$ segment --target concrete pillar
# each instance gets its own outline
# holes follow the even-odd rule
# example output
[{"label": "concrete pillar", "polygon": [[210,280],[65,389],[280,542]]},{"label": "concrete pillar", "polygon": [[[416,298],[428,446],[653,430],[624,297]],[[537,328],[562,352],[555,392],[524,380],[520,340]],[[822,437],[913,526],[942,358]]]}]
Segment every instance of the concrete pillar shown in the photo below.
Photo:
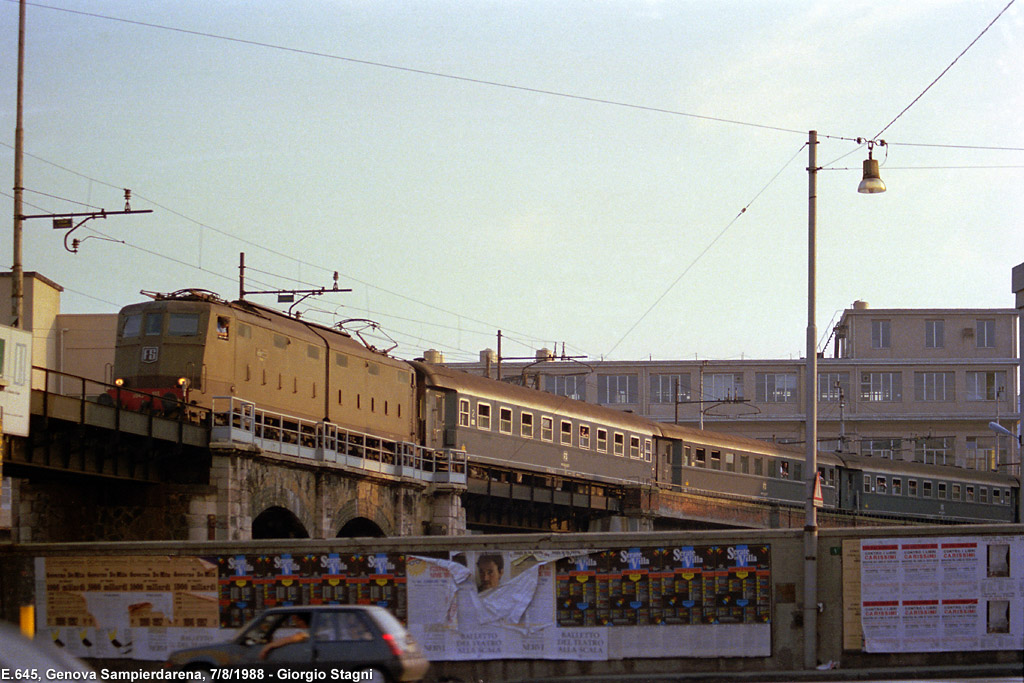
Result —
[{"label": "concrete pillar", "polygon": [[428,491],[430,498],[430,516],[427,527],[430,535],[463,535],[467,534],[466,525],[466,516],[461,499],[462,487],[449,484],[438,484]]}]

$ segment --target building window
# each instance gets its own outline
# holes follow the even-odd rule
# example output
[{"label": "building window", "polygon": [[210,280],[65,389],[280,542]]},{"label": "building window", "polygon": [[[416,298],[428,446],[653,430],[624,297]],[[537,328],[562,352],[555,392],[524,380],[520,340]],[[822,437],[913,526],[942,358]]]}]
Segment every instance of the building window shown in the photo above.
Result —
[{"label": "building window", "polygon": [[889,320],[872,320],[872,348],[877,349],[888,349],[891,345],[891,325]]},{"label": "building window", "polygon": [[484,430],[491,430],[491,407],[488,403],[477,403],[477,428]]},{"label": "building window", "polygon": [[891,459],[899,459],[901,448],[901,438],[866,438],[861,441],[861,455],[872,457],[877,457]]},{"label": "building window", "polygon": [[597,431],[597,440],[596,442],[597,450],[603,453],[608,451],[608,433],[606,429],[598,428]]},{"label": "building window", "polygon": [[967,401],[991,401],[1000,399],[1005,391],[1005,373],[1001,371],[970,371],[966,372],[967,394]]},{"label": "building window", "polygon": [[586,401],[586,394],[585,383],[586,377],[582,375],[546,375],[544,378],[544,390],[550,393],[567,397],[575,400]]},{"label": "building window", "polygon": [[651,403],[664,404],[673,404],[679,401],[688,401],[690,397],[690,376],[678,374],[652,374],[649,378],[649,399]]},{"label": "building window", "polygon": [[929,464],[950,465],[954,464],[954,437],[923,437],[914,440],[914,461]]},{"label": "building window", "polygon": [[459,427],[466,427],[470,426],[470,401],[466,399],[459,399],[459,409],[458,413],[459,417]]},{"label": "building window", "polygon": [[757,402],[778,403],[792,403],[797,401],[797,373],[756,373],[756,398]]},{"label": "building window", "polygon": [[572,446],[572,422],[563,420],[560,424],[560,444]]},{"label": "building window", "polygon": [[944,348],[944,320],[925,320],[925,348]]},{"label": "building window", "polygon": [[521,436],[524,438],[533,438],[534,434],[534,427],[533,414],[525,412],[521,413]]},{"label": "building window", "polygon": [[968,436],[966,440],[966,450],[964,467],[971,470],[996,470],[996,443],[997,439],[995,436],[973,437]]},{"label": "building window", "polygon": [[553,441],[553,418],[548,416],[541,416],[541,440],[550,442]]},{"label": "building window", "polygon": [[976,344],[978,348],[996,348],[995,329],[995,320],[976,320]]},{"label": "building window", "polygon": [[598,402],[605,405],[620,404],[638,404],[638,376],[633,374],[625,375],[598,375]]},{"label": "building window", "polygon": [[586,450],[590,448],[590,427],[587,425],[579,425],[579,448]]},{"label": "building window", "polygon": [[501,407],[499,409],[499,431],[507,434],[511,434],[513,421],[512,416],[513,414],[511,408]]},{"label": "building window", "polygon": [[865,401],[880,402],[897,402],[902,400],[901,372],[866,372],[861,374],[861,399]]},{"label": "building window", "polygon": [[829,372],[827,373],[819,373],[818,378],[818,399],[822,402],[838,402],[849,395],[849,372]]},{"label": "building window", "polygon": [[721,401],[744,398],[742,373],[710,373],[703,375],[702,400]]},{"label": "building window", "polygon": [[955,401],[954,372],[915,372],[915,399],[919,401]]},{"label": "building window", "polygon": [[613,438],[613,454],[617,456],[623,457],[624,455],[625,442],[623,433],[615,432]]}]

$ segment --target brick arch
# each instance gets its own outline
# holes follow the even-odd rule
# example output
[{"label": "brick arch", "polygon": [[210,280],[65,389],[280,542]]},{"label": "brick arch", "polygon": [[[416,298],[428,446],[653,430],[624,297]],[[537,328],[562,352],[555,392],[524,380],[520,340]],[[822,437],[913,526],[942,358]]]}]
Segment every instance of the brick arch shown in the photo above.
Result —
[{"label": "brick arch", "polygon": [[349,522],[358,518],[363,518],[371,521],[379,527],[386,537],[395,536],[394,524],[389,515],[384,514],[380,507],[363,497],[357,497],[349,500],[337,509],[333,517],[335,536]]},{"label": "brick arch", "polygon": [[305,529],[310,538],[316,538],[317,526],[310,512],[301,497],[294,491],[284,487],[279,484],[264,487],[250,495],[248,510],[248,526],[251,530],[253,521],[263,512],[274,507],[282,508],[294,514]]}]

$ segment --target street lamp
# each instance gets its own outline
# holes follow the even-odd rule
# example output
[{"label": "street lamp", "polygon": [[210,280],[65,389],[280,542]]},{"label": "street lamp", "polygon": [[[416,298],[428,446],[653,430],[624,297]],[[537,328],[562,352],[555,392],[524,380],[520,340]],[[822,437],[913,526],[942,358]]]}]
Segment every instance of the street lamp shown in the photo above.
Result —
[{"label": "street lamp", "polygon": [[[808,141],[809,156],[808,173],[809,188],[808,199],[808,315],[806,337],[806,365],[804,385],[806,431],[805,435],[806,447],[805,477],[806,483],[804,540],[805,561],[804,570],[804,669],[814,669],[817,663],[817,616],[818,612],[817,587],[817,548],[818,544],[817,513],[814,497],[817,474],[817,335],[815,320],[816,300],[816,176],[819,169],[816,158],[817,132],[811,129]],[[878,162],[872,158],[871,152],[875,144],[884,145],[884,141],[867,141],[870,157],[864,161],[864,175],[857,192],[872,194],[884,192],[886,188],[878,173]]]}]

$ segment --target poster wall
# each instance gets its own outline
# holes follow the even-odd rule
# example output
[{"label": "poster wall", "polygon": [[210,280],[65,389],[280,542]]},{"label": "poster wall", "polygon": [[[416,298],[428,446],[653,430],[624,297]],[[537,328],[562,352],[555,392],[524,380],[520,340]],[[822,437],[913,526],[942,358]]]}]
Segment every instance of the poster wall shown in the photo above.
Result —
[{"label": "poster wall", "polygon": [[406,623],[431,660],[503,659],[510,658],[600,660],[628,657],[640,649],[649,657],[771,656],[771,582],[769,545],[737,545],[624,548],[590,552],[460,552],[428,557],[389,553],[266,554],[192,558],[117,557],[103,558],[41,558],[36,560],[37,629],[78,656],[100,658],[164,659],[172,650],[223,640],[259,612],[273,606],[331,604],[374,604],[384,606]]},{"label": "poster wall", "polygon": [[1024,649],[1024,536],[960,537],[861,540],[859,557],[860,593],[859,608],[864,650],[868,652],[914,652]]}]

